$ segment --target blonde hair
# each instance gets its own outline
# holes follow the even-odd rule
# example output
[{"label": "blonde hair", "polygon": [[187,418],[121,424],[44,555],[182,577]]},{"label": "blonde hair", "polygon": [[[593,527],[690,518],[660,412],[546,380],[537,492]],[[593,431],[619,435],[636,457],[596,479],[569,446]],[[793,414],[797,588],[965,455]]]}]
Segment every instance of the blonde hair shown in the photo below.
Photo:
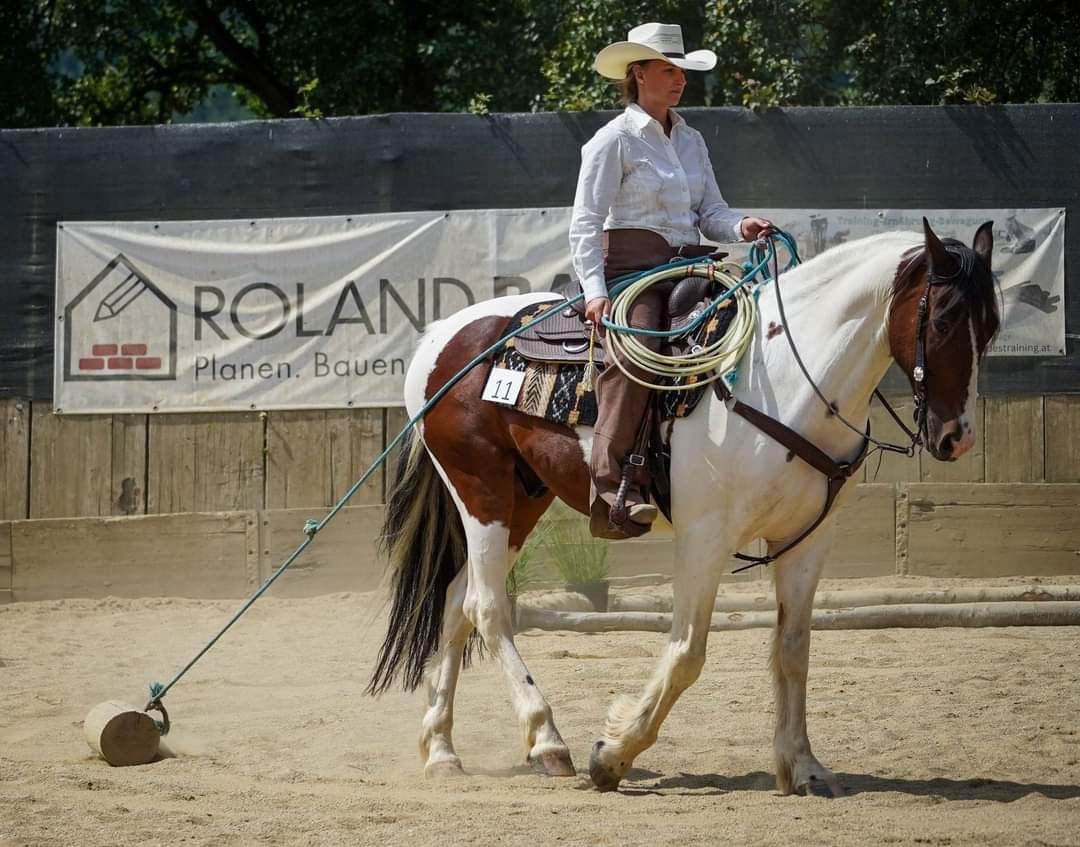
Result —
[{"label": "blonde hair", "polygon": [[628,105],[632,103],[637,103],[639,94],[637,80],[635,74],[635,68],[643,65],[645,61],[636,61],[627,65],[626,72],[623,79],[619,80],[616,84],[620,93],[620,98],[624,106]]}]

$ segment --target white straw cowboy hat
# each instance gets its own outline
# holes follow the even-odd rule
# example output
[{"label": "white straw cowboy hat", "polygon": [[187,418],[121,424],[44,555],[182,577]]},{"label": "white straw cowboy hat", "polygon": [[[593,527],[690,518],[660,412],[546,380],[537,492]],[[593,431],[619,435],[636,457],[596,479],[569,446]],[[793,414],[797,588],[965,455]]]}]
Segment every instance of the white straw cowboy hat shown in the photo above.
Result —
[{"label": "white straw cowboy hat", "polygon": [[597,55],[594,65],[597,72],[610,79],[624,79],[628,65],[633,62],[658,59],[688,70],[707,71],[715,67],[717,60],[716,54],[712,50],[702,49],[686,54],[684,50],[681,27],[675,24],[654,23],[641,24],[629,31],[627,41],[614,43],[606,47]]}]

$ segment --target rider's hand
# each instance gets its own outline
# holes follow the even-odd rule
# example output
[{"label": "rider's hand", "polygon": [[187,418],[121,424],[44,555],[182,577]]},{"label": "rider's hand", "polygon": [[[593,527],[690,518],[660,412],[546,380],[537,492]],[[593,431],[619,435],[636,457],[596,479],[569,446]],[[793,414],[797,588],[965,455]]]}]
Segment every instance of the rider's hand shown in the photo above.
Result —
[{"label": "rider's hand", "polygon": [[606,297],[598,297],[588,301],[585,308],[585,313],[587,318],[596,328],[600,335],[603,335],[604,329],[601,318],[610,314],[610,299]]},{"label": "rider's hand", "polygon": [[740,223],[740,233],[743,239],[748,242],[754,241],[759,237],[765,235],[773,228],[773,224],[766,219],[755,217],[744,217]]}]

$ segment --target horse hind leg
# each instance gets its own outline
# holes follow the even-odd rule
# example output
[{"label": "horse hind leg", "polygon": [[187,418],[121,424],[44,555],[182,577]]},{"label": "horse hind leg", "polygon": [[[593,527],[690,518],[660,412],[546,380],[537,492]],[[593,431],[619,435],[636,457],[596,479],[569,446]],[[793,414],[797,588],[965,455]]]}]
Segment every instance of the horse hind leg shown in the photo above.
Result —
[{"label": "horse hind leg", "polygon": [[[429,706],[422,723],[420,746],[421,757],[425,764],[425,774],[431,777],[457,776],[465,773],[452,741],[454,699],[461,670],[466,659],[469,641],[476,629],[464,612],[464,602],[467,590],[468,568],[462,568],[447,590],[440,650],[431,660],[427,673]],[[520,505],[516,508],[511,523],[509,558],[511,567],[527,536],[553,499],[549,496],[542,498],[519,498],[515,499]],[[557,755],[541,753],[540,765],[547,771],[558,771],[562,766]]]},{"label": "horse hind leg", "polygon": [[[527,751],[526,758],[535,770],[551,776],[574,776],[576,772],[568,749],[554,726],[549,709],[547,709],[545,720],[551,728],[535,725],[530,729],[528,722],[523,722],[523,745]],[[515,509],[511,520],[509,541],[510,551],[508,570],[512,568],[528,537],[545,511],[549,508],[554,498],[551,494],[528,495],[519,481],[515,486]],[[526,672],[526,682],[529,693],[543,699],[531,676]],[[534,717],[544,711],[534,708],[530,711]]]},{"label": "horse hind leg", "polygon": [[[551,500],[550,494],[540,498],[528,498],[514,475],[512,462],[504,462],[503,472],[486,478],[484,494],[469,489],[470,479],[448,468],[447,475],[460,503],[468,550],[468,573],[463,612],[478,630],[488,651],[498,659],[509,684],[513,706],[519,721],[526,760],[535,768],[553,776],[571,776],[575,774],[568,748],[554,724],[552,711],[520,655],[514,642],[510,606],[506,591],[506,578],[518,549]],[[502,504],[497,512],[495,504]]]},{"label": "horse hind leg", "polygon": [[777,787],[782,793],[812,794],[829,797],[843,795],[843,788],[835,775],[821,764],[812,753],[806,727],[806,688],[809,659],[810,629],[813,599],[832,535],[832,525],[828,524],[774,564],[777,607],[777,620],[772,647],[771,662],[776,700],[775,709],[774,749]]},{"label": "horse hind leg", "polygon": [[439,651],[430,662],[427,675],[428,689],[428,708],[422,721],[420,753],[425,765],[425,774],[430,777],[460,776],[464,771],[452,741],[454,699],[458,680],[469,639],[474,627],[464,613],[463,608],[467,582],[467,569],[463,568],[452,581],[447,592]]}]

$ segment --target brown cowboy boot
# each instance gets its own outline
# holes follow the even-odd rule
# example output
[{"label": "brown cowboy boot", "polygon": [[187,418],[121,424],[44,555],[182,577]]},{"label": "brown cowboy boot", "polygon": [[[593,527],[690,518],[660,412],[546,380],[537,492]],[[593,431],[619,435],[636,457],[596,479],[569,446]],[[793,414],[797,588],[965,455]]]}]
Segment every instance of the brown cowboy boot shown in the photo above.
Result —
[{"label": "brown cowboy boot", "polygon": [[[596,537],[615,539],[639,537],[647,532],[658,515],[658,508],[649,502],[643,491],[643,485],[647,485],[647,479],[643,478],[645,459],[641,453],[634,452],[627,455],[623,461],[616,463],[611,455],[612,440],[602,435],[594,436],[592,469],[593,473],[592,502],[590,514],[590,531]],[[611,471],[614,466],[619,469],[618,482],[614,487]]]}]

